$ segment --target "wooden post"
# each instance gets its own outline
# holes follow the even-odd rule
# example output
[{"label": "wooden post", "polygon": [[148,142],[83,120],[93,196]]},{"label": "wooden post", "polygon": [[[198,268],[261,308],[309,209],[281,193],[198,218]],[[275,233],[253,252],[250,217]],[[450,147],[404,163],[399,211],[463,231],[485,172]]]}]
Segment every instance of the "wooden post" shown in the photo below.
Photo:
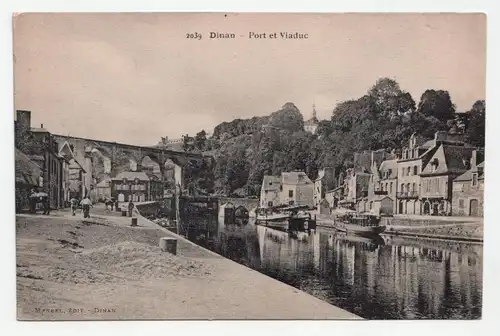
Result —
[{"label": "wooden post", "polygon": [[161,251],[170,253],[176,255],[177,253],[177,240],[176,238],[166,237],[162,237],[159,242],[159,246],[161,250]]},{"label": "wooden post", "polygon": [[136,227],[137,225],[138,220],[137,217],[132,217],[131,220],[131,225],[132,227]]}]

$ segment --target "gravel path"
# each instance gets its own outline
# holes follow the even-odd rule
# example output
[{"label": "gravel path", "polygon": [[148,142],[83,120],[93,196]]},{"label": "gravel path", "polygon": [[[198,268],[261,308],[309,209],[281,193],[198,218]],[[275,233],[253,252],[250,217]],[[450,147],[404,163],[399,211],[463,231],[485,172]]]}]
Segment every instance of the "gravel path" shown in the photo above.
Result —
[{"label": "gravel path", "polygon": [[18,320],[178,319],[352,319],[358,317],[266,276],[200,248],[185,240],[178,240],[178,252],[176,256],[161,252],[158,247],[159,238],[170,235],[144,219],[140,218],[138,227],[130,227],[130,219],[116,216],[107,216],[96,210],[89,221],[64,212],[49,216],[22,215],[16,217],[17,251],[17,302]]}]

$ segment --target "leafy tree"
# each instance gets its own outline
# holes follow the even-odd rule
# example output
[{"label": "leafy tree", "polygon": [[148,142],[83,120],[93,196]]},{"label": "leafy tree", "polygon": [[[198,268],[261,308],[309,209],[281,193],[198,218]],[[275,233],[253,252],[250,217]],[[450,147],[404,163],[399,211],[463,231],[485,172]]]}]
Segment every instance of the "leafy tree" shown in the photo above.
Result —
[{"label": "leafy tree", "polygon": [[448,91],[440,90],[435,90],[426,90],[422,95],[420,99],[418,106],[417,111],[426,117],[433,117],[440,121],[445,123],[449,120],[454,118],[455,106],[452,102]]},{"label": "leafy tree", "polygon": [[193,137],[192,137],[187,134],[183,136],[182,137],[182,145],[183,151],[188,152],[192,151],[195,147],[194,145],[194,141]]},{"label": "leafy tree", "polygon": [[467,117],[465,132],[465,141],[473,145],[480,147],[485,147],[485,113],[486,108],[484,100],[479,100],[475,102],[470,110],[466,112],[466,119]]},{"label": "leafy tree", "polygon": [[206,147],[207,139],[207,135],[205,131],[203,130],[199,132],[198,132],[195,137],[194,140],[194,147],[199,150],[204,150]]}]

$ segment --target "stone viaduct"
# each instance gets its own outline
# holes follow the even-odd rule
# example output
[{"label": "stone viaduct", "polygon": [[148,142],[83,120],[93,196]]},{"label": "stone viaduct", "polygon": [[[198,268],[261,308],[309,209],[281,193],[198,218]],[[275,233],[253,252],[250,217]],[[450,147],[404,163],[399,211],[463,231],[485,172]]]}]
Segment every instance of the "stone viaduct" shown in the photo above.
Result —
[{"label": "stone viaduct", "polygon": [[92,175],[94,162],[92,158],[93,153],[98,152],[110,162],[109,176],[113,177],[120,172],[120,163],[124,160],[128,160],[135,163],[137,172],[141,170],[141,164],[144,158],[148,157],[159,165],[161,173],[162,181],[165,177],[165,164],[169,161],[175,165],[174,174],[176,185],[183,188],[186,172],[188,167],[198,165],[204,160],[212,161],[213,157],[195,153],[175,151],[159,146],[139,146],[106,141],[59,135],[53,135],[60,148],[66,142],[68,143],[78,161],[85,168],[85,186],[86,190],[91,190],[95,179]]}]

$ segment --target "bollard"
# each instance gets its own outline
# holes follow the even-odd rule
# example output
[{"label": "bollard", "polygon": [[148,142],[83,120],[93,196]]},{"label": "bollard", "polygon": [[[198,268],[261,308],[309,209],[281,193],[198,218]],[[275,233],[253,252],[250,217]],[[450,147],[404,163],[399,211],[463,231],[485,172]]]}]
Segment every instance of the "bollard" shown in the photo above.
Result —
[{"label": "bollard", "polygon": [[138,219],[135,217],[134,216],[131,220],[131,225],[132,227],[136,227],[137,225]]},{"label": "bollard", "polygon": [[122,210],[121,213],[122,216],[127,216],[127,212],[124,210]]},{"label": "bollard", "polygon": [[163,252],[167,252],[176,255],[177,253],[177,239],[175,238],[165,237],[161,237],[159,242],[160,248]]}]

